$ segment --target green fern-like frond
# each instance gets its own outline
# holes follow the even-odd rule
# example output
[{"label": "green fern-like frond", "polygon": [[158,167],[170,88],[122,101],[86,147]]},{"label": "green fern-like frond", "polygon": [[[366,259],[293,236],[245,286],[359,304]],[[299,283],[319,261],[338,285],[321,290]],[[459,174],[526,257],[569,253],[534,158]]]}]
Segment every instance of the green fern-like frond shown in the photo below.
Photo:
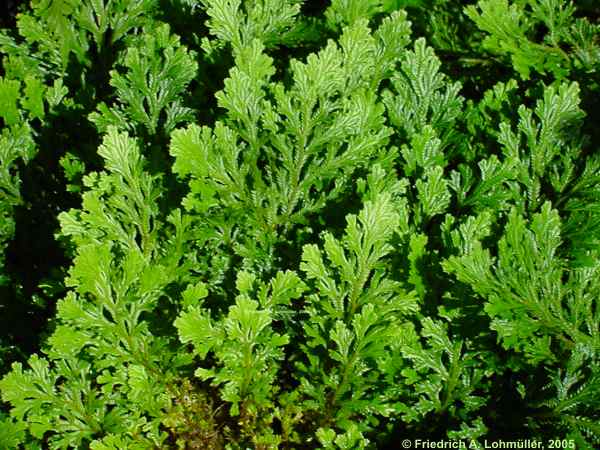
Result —
[{"label": "green fern-like frond", "polygon": [[322,250],[316,245],[305,245],[301,268],[314,287],[308,298],[307,312],[309,317],[304,324],[304,332],[308,339],[303,347],[306,361],[298,364],[302,390],[309,399],[305,403],[306,409],[314,411],[323,426],[335,425],[347,431],[353,419],[364,417],[363,430],[376,415],[387,416],[393,411],[388,399],[375,394],[374,388],[383,382],[387,358],[391,358],[391,350],[410,335],[411,326],[402,319],[417,310],[413,295],[403,292],[398,283],[386,277],[384,259],[392,249],[388,241],[397,229],[399,216],[386,195],[366,203],[359,216],[348,216],[345,236],[340,240],[326,233]]},{"label": "green fern-like frond", "polygon": [[[577,18],[576,9],[573,3],[559,0],[535,0],[524,2],[513,2],[506,0],[481,0],[475,5],[470,5],[465,8],[466,13],[475,23],[479,29],[486,33],[482,43],[484,48],[493,53],[509,58],[515,70],[523,79],[528,79],[532,72],[544,74],[550,73],[557,79],[564,79],[575,69],[594,70],[598,64],[598,53],[600,49],[597,44],[598,28],[585,19]],[[543,29],[545,33],[539,33],[538,29]]]},{"label": "green fern-like frond", "polygon": [[[352,174],[375,158],[378,150],[386,141],[391,131],[384,125],[383,110],[375,95],[369,93],[368,86],[377,86],[397,57],[407,32],[405,14],[396,14],[382,24],[380,29],[372,35],[365,22],[359,22],[345,30],[338,45],[331,42],[321,52],[309,56],[306,62],[291,61],[292,86],[288,89],[281,83],[269,82],[275,71],[271,58],[264,54],[262,44],[257,41],[239,53],[222,92],[216,93],[219,103],[227,112],[226,119],[218,122],[213,129],[191,126],[173,133],[170,150],[175,159],[174,171],[181,176],[191,178],[191,192],[184,202],[188,208],[203,215],[202,221],[215,224],[210,228],[222,230],[226,236],[238,235],[236,252],[243,256],[249,264],[257,264],[267,269],[273,262],[275,246],[289,231],[302,224],[308,215],[317,213],[342,195]],[[220,237],[219,242],[230,241],[231,237]],[[395,35],[400,42],[393,41]]]},{"label": "green fern-like frond", "polygon": [[182,94],[196,74],[197,66],[195,53],[187,50],[171,32],[168,25],[164,24],[158,27],[146,28],[143,35],[136,40],[128,49],[123,62],[126,71],[123,75],[117,70],[112,70],[110,83],[116,90],[117,102],[112,108],[103,103],[98,104],[98,111],[89,117],[103,133],[110,126],[124,127],[135,122],[145,127],[150,134],[158,133],[159,121],[166,134],[183,122],[190,122],[193,118],[193,111],[182,104]]}]

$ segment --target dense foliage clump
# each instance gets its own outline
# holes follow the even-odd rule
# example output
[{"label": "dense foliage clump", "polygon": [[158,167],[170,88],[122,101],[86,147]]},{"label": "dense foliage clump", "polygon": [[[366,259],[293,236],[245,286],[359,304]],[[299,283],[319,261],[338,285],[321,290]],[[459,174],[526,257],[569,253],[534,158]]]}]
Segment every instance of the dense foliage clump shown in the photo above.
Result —
[{"label": "dense foliage clump", "polygon": [[335,0],[323,3],[299,0],[33,0],[29,3],[7,2],[0,37],[0,395],[0,449],[397,449],[404,440],[463,441],[478,449],[487,441],[550,440],[561,448],[592,449],[600,447],[600,134],[597,127],[600,93],[600,7],[593,0]]}]

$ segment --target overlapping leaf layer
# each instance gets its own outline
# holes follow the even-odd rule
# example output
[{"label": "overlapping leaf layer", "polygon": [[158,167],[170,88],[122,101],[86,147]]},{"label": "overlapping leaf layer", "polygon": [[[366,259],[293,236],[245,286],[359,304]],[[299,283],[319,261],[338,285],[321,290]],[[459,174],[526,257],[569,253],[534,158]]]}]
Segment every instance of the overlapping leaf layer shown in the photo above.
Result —
[{"label": "overlapping leaf layer", "polygon": [[299,0],[35,0],[23,5],[11,28],[1,31],[0,126],[0,449],[398,449],[404,439],[442,440],[482,448],[485,440],[554,439],[573,449],[595,449],[600,443],[600,134],[596,126],[600,87],[600,9],[593,1],[541,0],[335,0],[325,4]]}]

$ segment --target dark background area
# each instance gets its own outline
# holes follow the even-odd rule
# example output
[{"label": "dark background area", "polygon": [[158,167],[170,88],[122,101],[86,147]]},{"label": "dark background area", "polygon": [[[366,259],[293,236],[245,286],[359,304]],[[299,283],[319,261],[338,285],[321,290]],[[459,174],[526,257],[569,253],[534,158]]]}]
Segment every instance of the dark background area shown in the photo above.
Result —
[{"label": "dark background area", "polygon": [[14,26],[15,21],[15,17],[20,7],[25,4],[29,0],[5,0],[0,3],[0,28],[9,28]]}]

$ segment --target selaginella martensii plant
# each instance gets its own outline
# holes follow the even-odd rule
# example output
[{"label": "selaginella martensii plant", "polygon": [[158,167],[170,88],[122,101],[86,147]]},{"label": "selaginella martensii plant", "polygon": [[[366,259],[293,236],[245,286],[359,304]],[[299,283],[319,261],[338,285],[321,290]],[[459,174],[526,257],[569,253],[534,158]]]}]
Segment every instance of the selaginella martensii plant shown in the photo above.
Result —
[{"label": "selaginella martensii plant", "polygon": [[34,0],[0,36],[3,69],[0,81],[0,276],[4,332],[0,339],[0,449],[397,449],[404,440],[440,441],[480,448],[493,442],[549,441],[559,448],[593,449],[600,445],[600,166],[595,104],[600,86],[599,8],[586,1],[539,0],[421,1],[340,0],[321,6],[315,2],[262,0]]}]

